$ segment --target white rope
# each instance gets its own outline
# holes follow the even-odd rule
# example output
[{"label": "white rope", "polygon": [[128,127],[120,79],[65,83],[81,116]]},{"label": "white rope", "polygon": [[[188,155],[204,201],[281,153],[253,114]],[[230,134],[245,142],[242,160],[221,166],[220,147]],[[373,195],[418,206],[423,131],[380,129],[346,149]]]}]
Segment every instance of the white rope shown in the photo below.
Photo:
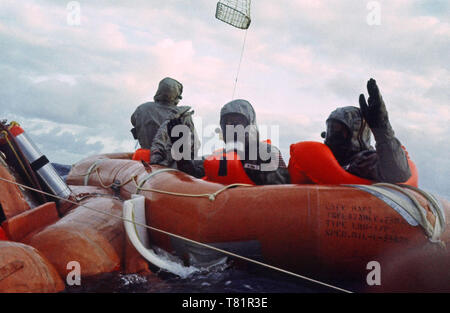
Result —
[{"label": "white rope", "polygon": [[98,159],[89,167],[88,172],[84,175],[84,186],[87,186],[89,181],[89,178],[93,170],[97,170],[97,168],[98,164],[99,164],[105,160],[106,159]]},{"label": "white rope", "polygon": [[206,244],[181,236],[144,224],[128,219],[124,218],[121,216],[106,212],[81,204],[77,202],[60,197],[43,191],[38,190],[16,182],[5,179],[0,177],[0,180],[17,185],[30,190],[43,193],[44,194],[57,199],[68,202],[81,207],[106,215],[126,221],[145,228],[173,237],[192,243],[196,244],[203,247],[211,249],[236,258],[240,259],[268,268],[302,279],[327,287],[333,289],[346,293],[353,293],[353,292],[339,287],[316,280],[305,276],[282,269],[271,265],[260,262],[240,255]]},{"label": "white rope", "polygon": [[[85,186],[87,186],[88,180],[86,175],[91,175],[94,171],[97,175],[98,181],[102,188],[108,189],[114,186],[117,187],[121,187],[131,182],[133,182],[136,188],[136,194],[138,194],[142,191],[154,192],[157,193],[175,196],[188,197],[205,197],[212,201],[216,200],[217,196],[221,193],[231,188],[238,187],[253,187],[253,185],[247,184],[238,183],[226,185],[220,189],[213,193],[195,194],[191,194],[167,191],[150,188],[143,188],[142,186],[146,183],[148,179],[159,173],[170,171],[179,171],[179,170],[170,168],[162,169],[157,170],[149,173],[138,183],[136,180],[137,175],[132,176],[124,182],[119,184],[111,183],[113,184],[106,185],[101,178],[100,172],[96,162],[89,168],[88,173],[79,175],[72,175],[72,177],[84,177]],[[106,160],[105,158],[100,160]]]}]

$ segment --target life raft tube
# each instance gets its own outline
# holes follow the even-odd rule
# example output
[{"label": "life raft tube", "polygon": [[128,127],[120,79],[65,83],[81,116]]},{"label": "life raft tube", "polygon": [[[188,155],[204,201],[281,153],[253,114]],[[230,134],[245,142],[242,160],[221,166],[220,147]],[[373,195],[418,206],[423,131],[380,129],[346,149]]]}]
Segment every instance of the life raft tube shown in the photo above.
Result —
[{"label": "life raft tube", "polygon": [[79,202],[79,206],[74,208],[62,218],[29,238],[26,242],[40,251],[55,267],[61,276],[67,275],[67,264],[72,261],[76,261],[80,264],[83,276],[90,276],[120,270],[123,261],[124,243],[124,235],[122,222],[120,218],[115,218],[107,215],[121,216],[123,202],[108,196],[103,197],[93,196]]},{"label": "life raft tube", "polygon": [[[64,289],[64,282],[69,271],[67,267],[70,261],[80,262],[82,278],[118,270],[127,273],[151,274],[148,265],[125,237],[121,218],[123,202],[112,190],[101,187],[77,185],[71,186],[72,199],[60,202],[58,209],[55,202],[49,202],[39,205],[26,199],[15,177],[5,162],[0,162],[0,292],[57,292]],[[123,154],[117,153],[110,156],[129,160],[132,154]]]},{"label": "life raft tube", "polygon": [[[297,184],[312,183],[323,185],[356,184],[370,185],[374,183],[373,181],[356,176],[344,170],[339,164],[335,158],[329,147],[324,144],[319,142],[306,141],[290,145],[290,159],[288,168],[291,178],[291,183]],[[407,154],[409,167],[412,175],[404,184],[418,187],[418,172],[414,163]]]},{"label": "life raft tube", "polygon": [[8,219],[3,222],[2,226],[8,238],[13,241],[20,242],[26,241],[31,235],[36,233],[48,226],[58,221],[59,219],[58,213],[55,202],[49,202],[24,212]]},{"label": "life raft tube", "polygon": [[[79,262],[83,270],[81,276],[85,277],[107,272],[111,272],[120,269],[124,262],[124,249],[125,241],[121,216],[123,202],[115,198],[110,191],[101,188],[90,186],[73,186],[74,195],[79,199],[78,205],[70,204],[64,206],[63,218],[59,217],[55,202],[48,202],[34,208],[25,210],[9,216],[1,225],[8,239],[17,242],[21,242],[36,248],[51,263],[63,278],[67,275],[67,264],[71,261]],[[1,199],[17,199],[17,194],[9,195],[0,190]],[[104,214],[116,214],[117,218],[111,217]],[[19,189],[14,191],[20,194]],[[11,184],[7,186],[17,186]],[[84,206],[88,206],[90,210]]]},{"label": "life raft tube", "polygon": [[27,293],[34,292],[38,293],[57,292],[64,290],[65,286],[62,280],[53,266],[39,251],[32,247],[21,243],[6,241],[0,241],[0,293]]},{"label": "life raft tube", "polygon": [[[1,215],[3,215],[5,219],[7,219],[26,211],[30,209],[30,206],[27,202],[24,196],[17,185],[13,184],[17,182],[15,177],[11,174],[9,170],[4,164],[0,163],[0,177],[7,181],[0,180],[0,206],[2,211]],[[8,181],[12,182],[14,183],[9,183]]]},{"label": "life raft tube", "polygon": [[[115,160],[102,156],[103,162],[90,158],[74,165],[67,178],[71,185],[83,185],[86,181],[84,174],[96,163],[97,174],[89,176],[87,183],[92,186],[108,185],[116,181],[125,183],[120,189],[121,198],[128,199],[138,193],[145,197],[147,225],[200,242],[231,250],[240,246],[244,252],[252,248],[266,263],[310,277],[328,280],[345,280],[362,284],[362,288],[366,288],[367,264],[374,260],[382,264],[391,264],[395,261],[409,264],[407,257],[411,251],[427,250],[420,260],[432,260],[436,253],[443,253],[445,259],[450,258],[448,250],[441,250],[441,245],[431,242],[420,225],[402,206],[394,205],[383,197],[354,186],[284,185],[257,186],[228,188],[224,185],[194,178],[177,170],[162,170],[167,168],[153,165],[147,168],[131,159]],[[443,202],[442,208],[443,219],[437,217],[435,210],[425,198],[413,190],[406,190],[421,206],[430,226],[443,221],[439,238],[441,243],[450,245],[450,231],[448,224],[450,217],[450,204]],[[178,241],[167,235],[149,231],[151,243],[169,252],[182,251]],[[429,275],[430,279],[425,279],[426,291],[432,291],[435,286],[443,283],[437,275]],[[393,286],[383,285],[368,287],[366,291],[373,292],[387,290]],[[426,273],[433,270],[432,266],[426,269],[418,268],[412,275],[420,273],[422,277],[427,277]],[[149,173],[153,174],[149,180]]]}]

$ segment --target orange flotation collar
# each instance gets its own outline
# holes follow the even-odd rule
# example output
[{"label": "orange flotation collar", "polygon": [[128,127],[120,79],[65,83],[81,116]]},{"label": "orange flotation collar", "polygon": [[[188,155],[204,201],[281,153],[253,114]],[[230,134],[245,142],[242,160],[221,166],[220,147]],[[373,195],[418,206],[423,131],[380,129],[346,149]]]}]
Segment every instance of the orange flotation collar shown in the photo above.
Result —
[{"label": "orange flotation collar", "polygon": [[150,149],[144,149],[140,148],[135,151],[132,157],[132,160],[143,161],[150,163],[150,158],[151,152],[150,154]]},{"label": "orange flotation collar", "polygon": [[[324,185],[325,184],[364,184],[368,185],[374,183],[374,181],[362,178],[354,175],[344,170],[338,163],[329,147],[324,144],[319,142],[306,141],[290,145],[290,153],[291,155],[288,168],[291,178],[291,183],[296,184],[312,183]],[[403,184],[418,187],[418,174],[416,166],[410,159],[408,153],[406,153],[412,176]]]},{"label": "orange flotation collar", "polygon": [[241,161],[237,153],[233,151],[229,152],[225,152],[225,150],[220,150],[207,157],[204,161],[204,165],[205,175],[204,179],[208,181],[215,182],[228,185],[229,184],[239,183],[255,185],[255,183],[250,179],[246,173]]}]

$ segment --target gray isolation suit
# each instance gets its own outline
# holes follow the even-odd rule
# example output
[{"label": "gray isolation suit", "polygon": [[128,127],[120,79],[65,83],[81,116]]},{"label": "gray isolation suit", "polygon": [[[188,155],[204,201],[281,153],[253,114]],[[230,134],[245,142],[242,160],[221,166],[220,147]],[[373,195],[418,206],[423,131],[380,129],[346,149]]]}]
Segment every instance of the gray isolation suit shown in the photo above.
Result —
[{"label": "gray isolation suit", "polygon": [[[246,173],[253,182],[258,185],[281,184],[290,184],[290,176],[286,165],[278,148],[265,142],[260,142],[259,133],[256,121],[256,115],[254,110],[250,103],[246,100],[238,99],[225,104],[222,108],[220,114],[222,132],[225,133],[226,131],[223,121],[224,116],[231,113],[236,113],[245,117],[249,123],[249,130],[246,134],[246,154],[242,162]],[[257,152],[257,159],[247,154],[251,153],[251,151],[249,142],[253,142],[257,144],[257,151],[264,151],[271,155],[267,160],[261,160],[262,155]]]},{"label": "gray isolation suit", "polygon": [[194,128],[190,113],[187,112],[191,109],[189,106],[177,106],[182,94],[183,88],[182,84],[171,78],[165,78],[160,81],[158,89],[154,97],[154,102],[148,102],[140,105],[131,116],[131,122],[134,127],[134,131],[141,147],[145,149],[150,149],[154,138],[158,130],[164,121],[182,116],[186,123],[194,132]]},{"label": "gray isolation suit", "polygon": [[[325,144],[327,144],[333,152],[337,160],[344,169],[357,176],[379,182],[397,183],[406,181],[411,175],[405,151],[400,142],[396,137],[389,121],[387,111],[383,100],[378,90],[375,80],[371,79],[368,83],[369,96],[369,107],[365,102],[364,96],[360,95],[360,103],[361,109],[353,106],[342,107],[337,109],[331,113],[327,120],[327,125],[333,120],[342,123],[346,127],[350,134],[349,138],[344,139],[339,133],[327,130]],[[374,134],[376,145],[376,151],[370,145],[370,130]]]},{"label": "gray isolation suit", "polygon": [[[257,144],[257,149],[267,152],[265,160],[260,159],[258,152],[255,154],[259,157],[250,158],[248,154],[241,157],[245,172],[254,183],[258,185],[275,184],[286,184],[290,183],[290,176],[280,152],[276,147],[266,143],[259,142],[259,134],[256,122],[256,116],[253,108],[249,102],[245,100],[235,100],[226,104],[221,110],[221,124],[222,132],[225,133],[225,127],[222,122],[223,117],[231,113],[236,113],[245,117],[249,124],[249,130],[246,134],[246,150],[248,153],[248,142],[252,141]],[[174,161],[169,152],[171,141],[165,126],[161,126],[155,139],[151,152],[151,164],[160,164],[168,166],[173,166]],[[175,163],[179,169],[197,178],[204,177],[203,160],[182,160]],[[168,151],[161,154],[161,150]],[[162,125],[168,125],[167,121]],[[160,149],[165,145],[165,149]]]}]

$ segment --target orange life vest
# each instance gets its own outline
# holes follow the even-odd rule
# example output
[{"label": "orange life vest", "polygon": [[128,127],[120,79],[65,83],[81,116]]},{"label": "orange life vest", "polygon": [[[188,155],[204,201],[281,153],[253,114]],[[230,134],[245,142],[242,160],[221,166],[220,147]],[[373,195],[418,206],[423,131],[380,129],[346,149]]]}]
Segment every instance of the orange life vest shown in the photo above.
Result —
[{"label": "orange life vest", "polygon": [[208,181],[215,182],[227,185],[230,184],[239,183],[255,185],[255,184],[248,176],[245,171],[241,161],[237,153],[233,151],[227,153],[223,150],[219,150],[206,158],[203,163],[204,165],[205,175],[204,179]]},{"label": "orange life vest", "polygon": [[133,160],[141,161],[142,160],[148,163],[150,162],[150,150],[148,149],[144,149],[140,148],[135,151],[132,157],[132,161]]},{"label": "orange life vest", "polygon": [[[324,144],[319,142],[306,141],[290,145],[290,159],[288,168],[291,178],[291,183],[296,184],[312,183],[321,184],[364,184],[368,185],[374,183],[374,181],[362,178],[354,175],[344,170],[337,161],[329,147]],[[403,184],[418,187],[418,174],[416,166],[409,158],[408,154],[406,153],[412,176]]]}]

